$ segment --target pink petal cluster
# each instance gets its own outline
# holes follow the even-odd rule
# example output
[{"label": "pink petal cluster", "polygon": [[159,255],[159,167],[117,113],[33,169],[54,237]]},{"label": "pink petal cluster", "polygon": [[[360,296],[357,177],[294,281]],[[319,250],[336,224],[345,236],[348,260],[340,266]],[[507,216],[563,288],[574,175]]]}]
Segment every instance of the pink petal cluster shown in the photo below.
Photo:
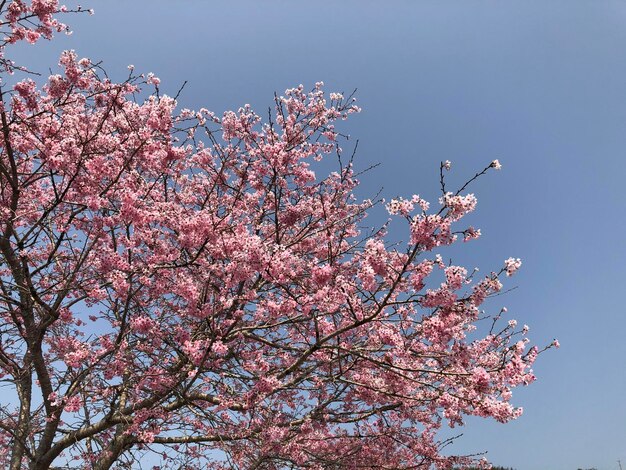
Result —
[{"label": "pink petal cluster", "polygon": [[505,268],[506,274],[507,276],[511,276],[516,272],[518,271],[522,264],[521,260],[518,258],[509,258],[505,260]]}]

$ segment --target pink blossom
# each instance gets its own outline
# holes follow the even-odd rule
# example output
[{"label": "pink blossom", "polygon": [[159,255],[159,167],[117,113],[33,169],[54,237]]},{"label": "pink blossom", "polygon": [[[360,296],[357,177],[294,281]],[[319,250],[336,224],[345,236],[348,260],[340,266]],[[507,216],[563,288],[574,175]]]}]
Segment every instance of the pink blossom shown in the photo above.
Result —
[{"label": "pink blossom", "polygon": [[507,276],[511,276],[520,268],[522,263],[520,259],[518,258],[509,258],[505,260],[505,266],[506,274]]},{"label": "pink blossom", "polygon": [[71,397],[66,399],[64,403],[64,410],[71,413],[76,412],[80,410],[82,406],[82,401],[80,396],[79,395],[75,395]]}]

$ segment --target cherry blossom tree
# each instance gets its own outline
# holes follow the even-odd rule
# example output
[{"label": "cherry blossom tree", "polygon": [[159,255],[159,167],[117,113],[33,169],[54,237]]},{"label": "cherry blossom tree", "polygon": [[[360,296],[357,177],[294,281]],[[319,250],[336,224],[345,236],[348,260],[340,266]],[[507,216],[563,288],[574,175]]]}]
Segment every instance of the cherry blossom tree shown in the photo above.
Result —
[{"label": "cherry blossom tree", "polygon": [[[444,177],[451,163],[441,163],[441,199],[434,210],[420,196],[393,199],[385,205],[393,223],[406,226],[406,245],[392,244],[385,226],[376,230],[362,228],[364,218],[377,202],[357,200],[353,192],[358,184],[352,162],[339,159],[337,171],[320,179],[314,172],[317,160],[338,152],[341,136],[334,125],[359,110],[351,97],[324,93],[320,82],[308,93],[300,86],[275,97],[274,110],[265,122],[247,106],[219,117],[207,111],[176,110],[176,100],[159,92],[159,79],[130,73],[126,81],[115,84],[92,62],[65,51],[60,60],[60,72],[39,85],[29,77],[1,90],[0,203],[0,465],[6,468],[133,468],[143,461],[160,468],[324,469],[357,468],[446,468],[476,464],[476,457],[448,455],[440,428],[462,424],[464,415],[491,417],[504,423],[522,413],[510,403],[512,388],[534,381],[531,366],[540,350],[527,344],[527,328],[480,311],[484,300],[502,290],[501,277],[513,275],[521,261],[510,257],[499,270],[482,277],[460,266],[444,263],[439,251],[443,246],[479,237],[478,229],[460,226],[463,216],[474,209],[477,200],[463,188],[449,192]],[[17,41],[35,42],[67,28],[54,17],[67,10],[54,0],[1,1],[3,41],[0,50],[5,75],[21,68],[4,54]],[[468,182],[501,165],[495,160]]]}]

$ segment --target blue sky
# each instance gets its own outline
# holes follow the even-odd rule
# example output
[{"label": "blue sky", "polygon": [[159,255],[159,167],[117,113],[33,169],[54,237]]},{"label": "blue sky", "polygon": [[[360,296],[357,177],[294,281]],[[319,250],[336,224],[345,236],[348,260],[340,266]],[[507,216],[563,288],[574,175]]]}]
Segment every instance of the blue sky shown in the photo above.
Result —
[{"label": "blue sky", "polygon": [[506,285],[518,288],[496,301],[508,307],[511,317],[531,326],[531,339],[541,345],[557,337],[563,346],[540,357],[534,369],[539,380],[528,388],[515,390],[514,402],[526,410],[520,420],[506,425],[470,418],[461,439],[454,445],[454,452],[487,452],[493,463],[525,470],[588,468],[618,469],[617,459],[626,460],[626,341],[626,318],[622,297],[626,256],[626,198],[623,187],[626,174],[626,2],[606,0],[526,0],[522,1],[320,0],[315,3],[289,0],[239,1],[86,0],[82,6],[95,8],[95,16],[69,18],[75,34],[48,44],[20,48],[16,60],[42,72],[55,67],[61,49],[74,48],[79,55],[102,61],[111,76],[122,80],[130,63],[140,72],[153,72],[162,79],[162,91],[174,94],[185,80],[189,81],[179,104],[194,108],[205,107],[219,113],[247,103],[264,113],[274,92],[303,83],[307,88],[322,79],[330,92],[356,89],[362,112],[342,128],[360,140],[357,167],[382,164],[362,178],[359,196],[372,196],[382,187],[386,198],[417,193],[434,202],[438,196],[437,168],[441,159],[454,162],[450,180],[460,183],[497,157],[504,166],[501,172],[493,172],[473,186],[480,203],[470,222],[483,230],[483,238],[451,252],[455,261],[486,271],[499,268],[508,256],[523,258],[522,271]]}]

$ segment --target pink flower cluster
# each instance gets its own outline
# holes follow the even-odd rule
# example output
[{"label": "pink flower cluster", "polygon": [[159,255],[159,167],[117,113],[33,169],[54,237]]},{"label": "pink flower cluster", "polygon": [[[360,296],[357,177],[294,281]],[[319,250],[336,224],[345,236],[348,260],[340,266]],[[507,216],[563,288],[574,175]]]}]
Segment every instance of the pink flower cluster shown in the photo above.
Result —
[{"label": "pink flower cluster", "polygon": [[518,258],[509,258],[505,260],[505,268],[506,274],[507,276],[511,276],[521,267],[522,263],[520,259]]}]

